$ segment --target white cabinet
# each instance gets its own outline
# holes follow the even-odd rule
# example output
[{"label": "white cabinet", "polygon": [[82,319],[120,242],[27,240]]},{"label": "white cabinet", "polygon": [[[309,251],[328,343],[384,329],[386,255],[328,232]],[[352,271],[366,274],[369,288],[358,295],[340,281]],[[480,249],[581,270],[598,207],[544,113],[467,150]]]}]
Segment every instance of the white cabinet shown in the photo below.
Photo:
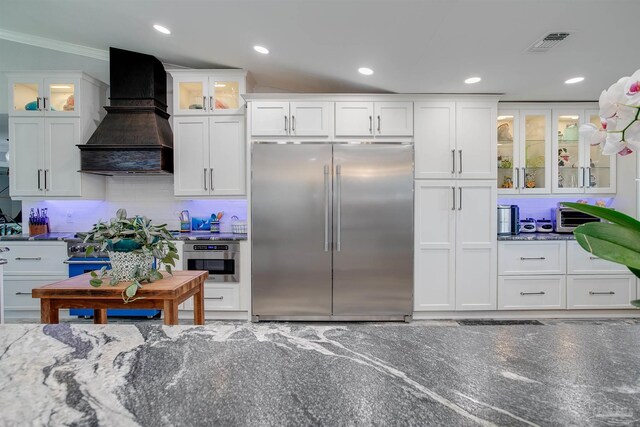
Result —
[{"label": "white cabinet", "polygon": [[498,261],[498,274],[503,275],[530,275],[553,274],[557,275],[566,273],[566,246],[564,241],[505,241],[500,243],[500,247]]},{"label": "white cabinet", "polygon": [[503,310],[557,309],[562,309],[566,308],[565,297],[566,277],[563,275],[539,276],[533,275],[528,276],[500,276],[498,284],[498,309]]},{"label": "white cabinet", "polygon": [[608,261],[595,256],[582,248],[576,241],[567,241],[567,270],[568,274],[620,274],[629,275],[630,271],[626,266]]},{"label": "white cabinet", "polygon": [[402,101],[376,102],[352,102],[343,101],[335,103],[335,137],[391,136],[412,136],[414,132],[413,125],[413,103]]},{"label": "white cabinet", "polygon": [[[15,199],[33,197],[42,198],[71,197],[103,198],[104,194],[104,177],[79,173],[80,165],[80,151],[77,146],[87,141],[97,126],[101,104],[104,100],[106,85],[81,73],[63,74],[47,77],[28,74],[24,76],[16,74],[9,77],[10,106],[9,129],[10,175],[10,196]],[[28,101],[35,96],[38,99],[35,110],[31,109],[33,101]]]},{"label": "white cabinet", "polygon": [[251,136],[329,136],[333,103],[327,102],[295,102],[277,101],[273,102],[265,101],[254,101],[251,105]]},{"label": "white cabinet", "polygon": [[416,159],[415,178],[452,179],[496,179],[496,123],[497,106],[496,102],[484,101],[434,102],[415,102],[415,155]]},{"label": "white cabinet", "polygon": [[247,72],[243,70],[212,69],[208,70],[168,70],[173,79],[173,115],[179,115],[242,114],[244,110],[244,100],[241,95],[246,92],[246,78]]},{"label": "white cabinet", "polygon": [[176,196],[218,196],[245,195],[245,144],[244,135],[245,123],[244,116],[234,115],[230,116],[198,117],[174,117],[174,146],[174,192]]},{"label": "white cabinet", "polygon": [[443,180],[439,181],[416,181],[415,218],[416,222],[415,257],[415,283],[414,296],[415,310],[491,310],[496,308],[496,216],[495,212],[496,194],[494,181],[465,181]]},{"label": "white cabinet", "polygon": [[572,309],[600,309],[633,308],[629,302],[636,299],[636,283],[635,276],[631,275],[619,275],[615,276],[605,275],[569,275],[567,278],[567,308]]}]

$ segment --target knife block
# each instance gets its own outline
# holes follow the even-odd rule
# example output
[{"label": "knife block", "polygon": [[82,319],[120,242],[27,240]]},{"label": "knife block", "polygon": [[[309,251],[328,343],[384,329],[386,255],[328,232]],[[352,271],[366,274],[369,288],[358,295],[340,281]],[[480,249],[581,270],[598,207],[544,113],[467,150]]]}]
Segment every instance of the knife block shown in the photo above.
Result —
[{"label": "knife block", "polygon": [[48,233],[48,225],[46,224],[37,225],[35,224],[29,224],[29,235],[31,236]]}]

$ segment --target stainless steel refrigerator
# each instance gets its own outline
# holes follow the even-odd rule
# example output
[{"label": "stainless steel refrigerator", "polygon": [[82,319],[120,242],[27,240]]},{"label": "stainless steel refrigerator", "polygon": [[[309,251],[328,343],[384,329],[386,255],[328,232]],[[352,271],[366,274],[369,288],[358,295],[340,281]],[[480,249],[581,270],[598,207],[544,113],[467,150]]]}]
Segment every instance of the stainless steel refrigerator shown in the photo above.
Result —
[{"label": "stainless steel refrigerator", "polygon": [[413,144],[376,142],[372,143],[297,142],[253,142],[252,147],[251,210],[252,274],[252,312],[254,321],[267,320],[408,320],[412,312],[413,274]]}]

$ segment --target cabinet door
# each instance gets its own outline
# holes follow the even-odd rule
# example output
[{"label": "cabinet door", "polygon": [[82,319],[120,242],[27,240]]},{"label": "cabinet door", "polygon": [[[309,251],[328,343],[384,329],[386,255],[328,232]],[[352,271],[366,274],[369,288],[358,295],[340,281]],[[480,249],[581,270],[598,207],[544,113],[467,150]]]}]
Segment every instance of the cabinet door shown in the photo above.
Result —
[{"label": "cabinet door", "polygon": [[569,275],[567,278],[567,309],[599,309],[632,308],[630,301],[637,299],[636,290],[636,283],[635,276],[630,275],[620,276],[594,275]]},{"label": "cabinet door", "polygon": [[176,196],[200,196],[209,194],[209,117],[174,117],[174,192]]},{"label": "cabinet door", "polygon": [[552,135],[553,139],[552,158],[552,180],[553,184],[552,191],[555,193],[584,193],[585,185],[585,170],[583,164],[584,150],[580,147],[582,146],[579,135],[579,126],[583,119],[583,110],[553,110],[553,124]]},{"label": "cabinet door", "polygon": [[221,114],[232,114],[241,112],[244,106],[244,99],[240,96],[246,92],[244,77],[235,77],[221,74],[217,74],[209,77],[209,87],[208,91],[209,97],[209,103],[208,107],[210,112]]},{"label": "cabinet door", "polygon": [[9,78],[9,109],[8,111],[11,116],[40,116],[44,115],[43,96],[43,81],[40,79],[16,78]]},{"label": "cabinet door", "polygon": [[[586,151],[584,156],[586,172],[585,173],[585,188],[586,193],[616,193],[616,180],[617,174],[616,169],[617,155],[602,155],[602,147],[598,146],[588,146],[581,144]],[[598,110],[589,110],[585,112],[586,121],[595,125],[601,130],[602,125]]]},{"label": "cabinet door", "polygon": [[619,264],[597,257],[583,249],[576,241],[567,241],[567,273],[570,274],[622,274],[627,275],[631,273],[626,266]]},{"label": "cabinet door", "polygon": [[455,281],[455,207],[457,200],[457,194],[454,181],[450,180],[440,181],[415,181],[415,231],[414,246],[414,310],[455,310],[455,300],[456,296]]},{"label": "cabinet door", "polygon": [[372,136],[374,132],[373,115],[374,115],[373,102],[336,102],[335,107],[335,131],[336,137],[367,136]]},{"label": "cabinet door", "polygon": [[210,157],[209,184],[212,195],[245,195],[246,161],[245,154],[245,140],[244,136],[245,122],[244,116],[220,116],[210,118],[209,134],[210,142]]},{"label": "cabinet door", "polygon": [[457,181],[456,232],[456,310],[495,310],[497,301],[497,231],[496,204],[497,192],[493,179],[483,181]]},{"label": "cabinet door", "polygon": [[500,276],[498,282],[498,310],[505,310],[558,309],[566,309],[566,304],[565,298],[566,290],[566,276],[562,275],[541,276],[533,275],[527,275],[523,276]]},{"label": "cabinet door", "polygon": [[413,125],[413,102],[375,102],[374,106],[376,130],[376,135],[385,136],[412,136],[414,132]]},{"label": "cabinet door", "polygon": [[289,102],[251,102],[251,127],[253,136],[285,136],[289,134]]},{"label": "cabinet door", "polygon": [[332,104],[328,102],[290,102],[290,134],[298,136],[329,136],[330,129],[329,124],[332,110],[331,109]]},{"label": "cabinet door", "polygon": [[45,142],[44,149],[45,165],[43,185],[48,196],[81,196],[81,177],[79,172],[80,166],[80,151],[77,146],[80,142],[80,118],[48,118],[44,120],[45,126]]},{"label": "cabinet door", "polygon": [[550,110],[525,110],[520,112],[520,138],[519,164],[521,169],[520,186],[520,194],[541,194],[550,193],[551,189],[551,173],[550,162],[552,161],[551,150],[551,114]]},{"label": "cabinet door", "polygon": [[496,148],[497,133],[496,129],[497,103],[493,102],[458,102],[456,106],[456,134],[458,178],[467,179],[496,179]]},{"label": "cabinet door", "polygon": [[36,117],[11,117],[9,121],[10,159],[10,193],[12,197],[19,196],[44,196],[43,176],[44,172],[44,119]]},{"label": "cabinet door", "polygon": [[442,179],[452,178],[456,175],[455,128],[455,102],[416,102],[415,107],[415,143],[415,179],[427,179],[431,178]]},{"label": "cabinet door", "polygon": [[46,116],[77,117],[80,115],[80,78],[59,76],[54,78],[46,78],[44,81],[44,89],[43,106]]},{"label": "cabinet door", "polygon": [[209,111],[208,85],[208,76],[197,75],[178,75],[173,77],[174,103],[173,115],[201,115]]},{"label": "cabinet door", "polygon": [[520,179],[520,136],[519,131],[520,127],[519,112],[516,110],[507,110],[503,111],[498,111],[497,122],[497,185],[499,194],[519,194],[520,184],[524,184]]}]

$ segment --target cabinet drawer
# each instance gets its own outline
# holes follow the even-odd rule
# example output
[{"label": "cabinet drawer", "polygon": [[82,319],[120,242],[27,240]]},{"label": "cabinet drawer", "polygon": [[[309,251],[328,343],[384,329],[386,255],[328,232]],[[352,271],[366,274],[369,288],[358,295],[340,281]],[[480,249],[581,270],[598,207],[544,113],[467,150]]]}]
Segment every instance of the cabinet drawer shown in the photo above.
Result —
[{"label": "cabinet drawer", "polygon": [[567,244],[567,274],[622,274],[629,275],[629,270],[623,265],[614,263],[597,257],[583,249],[576,241],[569,241]]},{"label": "cabinet drawer", "polygon": [[636,299],[636,283],[635,276],[607,275],[585,275],[581,276],[568,276],[567,283],[567,309],[597,309],[632,308],[630,301]]},{"label": "cabinet drawer", "polygon": [[68,266],[63,262],[68,258],[67,253],[67,247],[65,242],[32,242],[21,242],[9,243],[1,246],[9,247],[10,251],[3,254],[8,262],[4,267],[4,273],[6,276],[17,275],[43,275],[54,276],[63,275],[68,276]]},{"label": "cabinet drawer", "polygon": [[564,241],[535,241],[531,242],[499,242],[498,257],[498,275],[511,275],[532,274],[536,275],[545,274],[565,274],[566,270],[566,246]]},{"label": "cabinet drawer", "polygon": [[66,276],[59,277],[33,278],[16,278],[6,277],[3,284],[4,292],[4,306],[6,311],[17,310],[40,310],[40,299],[32,297],[32,289],[38,287],[66,279]]},{"label": "cabinet drawer", "polygon": [[515,276],[511,277],[500,276],[498,282],[498,310],[505,310],[548,309],[563,309],[566,307],[565,298],[566,276]]},{"label": "cabinet drawer", "polygon": [[240,303],[239,285],[235,283],[229,284],[225,284],[217,283],[213,284],[205,283],[204,304],[204,310],[239,310]]}]

